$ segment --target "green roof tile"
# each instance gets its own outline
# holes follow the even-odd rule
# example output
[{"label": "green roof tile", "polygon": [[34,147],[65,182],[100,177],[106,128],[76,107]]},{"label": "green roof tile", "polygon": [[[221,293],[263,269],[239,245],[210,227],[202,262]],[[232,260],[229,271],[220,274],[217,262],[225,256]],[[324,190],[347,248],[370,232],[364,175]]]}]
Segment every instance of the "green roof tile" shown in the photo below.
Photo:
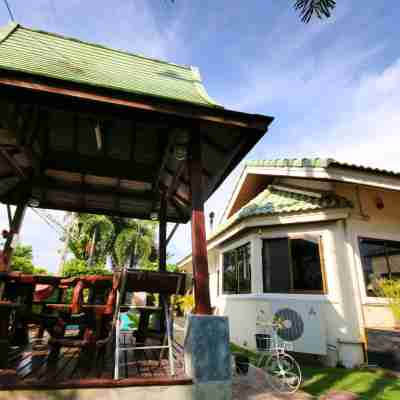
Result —
[{"label": "green roof tile", "polygon": [[252,200],[237,213],[237,220],[252,216],[261,215],[272,215],[286,213],[300,212],[336,208],[345,208],[352,207],[352,203],[346,199],[332,193],[328,193],[320,196],[314,196],[291,191],[290,188],[283,190],[278,189],[271,185]]},{"label": "green roof tile", "polygon": [[270,185],[253,199],[228,219],[219,225],[208,240],[209,240],[223,232],[235,223],[250,217],[259,216],[267,216],[298,213],[302,213],[317,210],[321,210],[345,208],[353,208],[352,202],[345,198],[330,192],[313,194],[310,190],[304,191],[304,195],[298,188],[285,187],[283,191],[280,184],[280,189],[274,185]]},{"label": "green roof tile", "polygon": [[355,170],[371,173],[400,177],[400,172],[376,168],[338,161],[332,158],[304,158],[302,159],[286,159],[264,160],[251,160],[246,162],[246,166],[253,167],[285,168],[322,168],[326,169],[333,168],[337,168]]},{"label": "green roof tile", "polygon": [[199,72],[196,68],[178,65],[117,50],[46,32],[26,28],[16,24],[11,24],[0,29],[0,69],[22,72],[72,82],[113,89],[125,92],[151,96],[201,105],[211,107],[221,107],[208,96],[202,82]]}]

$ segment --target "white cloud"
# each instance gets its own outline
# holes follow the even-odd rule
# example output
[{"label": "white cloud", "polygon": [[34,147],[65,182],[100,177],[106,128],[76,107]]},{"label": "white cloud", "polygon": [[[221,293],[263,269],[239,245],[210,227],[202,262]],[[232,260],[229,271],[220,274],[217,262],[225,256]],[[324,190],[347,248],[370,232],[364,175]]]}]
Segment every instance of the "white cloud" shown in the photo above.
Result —
[{"label": "white cloud", "polygon": [[343,101],[343,110],[337,113],[335,121],[323,131],[321,136],[322,140],[312,143],[311,152],[334,156],[340,160],[396,170],[400,170],[399,161],[400,133],[400,115],[399,111],[400,97],[400,58],[381,72],[364,76],[354,88],[351,96]]},{"label": "white cloud", "polygon": [[[38,266],[43,267],[54,273],[56,272],[59,264],[60,258],[59,250],[62,248],[63,244],[60,240],[60,233],[56,230],[45,223],[38,215],[28,208],[23,221],[19,237],[19,242],[25,245],[31,245],[33,249],[33,260],[35,265]],[[0,211],[0,230],[9,229],[6,208],[7,207],[1,204]],[[64,214],[65,213],[54,211],[45,211],[62,223]]]}]

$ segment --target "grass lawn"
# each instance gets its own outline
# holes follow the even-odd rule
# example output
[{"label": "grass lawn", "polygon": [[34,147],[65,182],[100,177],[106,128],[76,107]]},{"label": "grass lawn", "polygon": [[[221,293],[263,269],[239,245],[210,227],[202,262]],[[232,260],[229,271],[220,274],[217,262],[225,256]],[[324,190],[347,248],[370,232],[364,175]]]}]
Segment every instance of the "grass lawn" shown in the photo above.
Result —
[{"label": "grass lawn", "polygon": [[367,370],[335,368],[311,367],[301,365],[304,377],[304,382],[301,388],[306,392],[318,396],[323,394],[330,390],[346,390],[357,394],[363,399],[386,400],[394,400],[400,399],[400,378],[392,376],[383,370],[371,371]]},{"label": "grass lawn", "polygon": [[[383,370],[379,370],[375,371],[359,369],[328,368],[317,366],[308,366],[300,363],[303,372],[304,382],[302,386],[302,390],[317,397],[331,390],[343,390],[352,392],[358,394],[362,399],[387,400],[400,400],[400,379]],[[232,352],[244,354],[248,356],[252,362],[256,359],[255,353],[232,344],[231,347]]]}]

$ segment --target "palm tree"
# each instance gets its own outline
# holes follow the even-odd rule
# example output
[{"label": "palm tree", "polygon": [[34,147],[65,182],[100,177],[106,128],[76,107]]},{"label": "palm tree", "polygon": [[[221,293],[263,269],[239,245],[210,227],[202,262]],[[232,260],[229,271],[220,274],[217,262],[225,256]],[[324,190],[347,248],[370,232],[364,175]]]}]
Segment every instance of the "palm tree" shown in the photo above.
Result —
[{"label": "palm tree", "polygon": [[154,249],[155,247],[154,242],[156,226],[155,223],[148,221],[131,220],[128,226],[123,229],[116,238],[114,246],[116,259],[116,264],[119,266],[124,266],[128,265],[130,269],[137,265],[143,264],[145,261],[149,260],[154,253]]},{"label": "palm tree", "polygon": [[79,214],[76,219],[72,231],[72,236],[69,240],[69,248],[77,259],[86,260],[91,266],[98,263],[105,264],[114,240],[114,226],[109,217],[103,215]]},{"label": "palm tree", "polygon": [[107,259],[110,259],[113,270],[117,268],[126,265],[129,261],[129,267],[138,264],[145,265],[148,260],[154,260],[156,257],[155,244],[155,237],[156,223],[149,221],[141,221],[132,219],[117,217],[110,217],[102,215],[78,214],[74,224],[68,246],[75,258],[86,262],[91,266],[98,264],[106,264]]},{"label": "palm tree", "polygon": [[304,23],[308,23],[314,15],[321,19],[324,18],[329,18],[331,15],[331,13],[336,6],[336,0],[295,0],[294,8],[300,12],[301,19]]}]

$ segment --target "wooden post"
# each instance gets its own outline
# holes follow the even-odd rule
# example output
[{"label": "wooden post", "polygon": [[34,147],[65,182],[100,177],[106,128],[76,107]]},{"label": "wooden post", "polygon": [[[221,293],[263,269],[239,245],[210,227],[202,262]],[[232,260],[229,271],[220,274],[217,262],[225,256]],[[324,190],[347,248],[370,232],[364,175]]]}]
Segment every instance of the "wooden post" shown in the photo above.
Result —
[{"label": "wooden post", "polygon": [[[10,316],[12,309],[16,305],[11,303],[2,301],[5,284],[3,281],[0,286],[0,363],[0,368],[8,368],[9,338],[9,332],[8,332]],[[19,233],[26,208],[26,204],[24,203],[18,205],[14,214],[10,228],[10,232],[5,243],[2,255],[2,261],[0,268],[3,272],[9,272],[10,268],[12,252],[13,251],[12,244],[14,236]]]},{"label": "wooden post", "polygon": [[11,246],[15,235],[19,234],[19,233],[25,213],[26,209],[26,203],[21,203],[17,205],[12,221],[10,229],[10,233],[7,238],[3,251],[3,257],[5,261],[5,271],[8,272],[10,268],[11,258],[13,250]]},{"label": "wooden post", "polygon": [[204,206],[204,193],[202,177],[202,146],[201,133],[197,130],[191,134],[190,153],[190,180],[192,208],[191,228],[192,238],[192,260],[194,280],[195,310],[195,314],[211,314],[211,308],[209,288],[208,260],[207,255],[207,249],[205,229]]},{"label": "wooden post", "polygon": [[167,227],[166,218],[166,211],[167,203],[166,196],[163,194],[161,198],[159,218],[159,271],[166,271],[166,225]]}]

